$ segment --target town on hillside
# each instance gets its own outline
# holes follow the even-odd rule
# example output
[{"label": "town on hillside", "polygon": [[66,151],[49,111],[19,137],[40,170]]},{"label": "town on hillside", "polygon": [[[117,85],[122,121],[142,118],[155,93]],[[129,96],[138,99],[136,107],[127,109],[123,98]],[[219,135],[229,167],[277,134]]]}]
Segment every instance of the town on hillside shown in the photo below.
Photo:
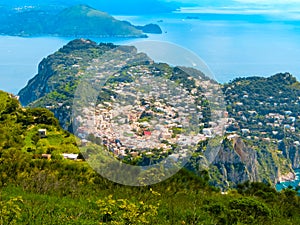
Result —
[{"label": "town on hillside", "polygon": [[[215,96],[215,89],[219,88],[218,85],[208,80],[197,81],[192,77],[186,77],[186,79],[195,82],[196,85],[191,88],[184,87],[184,84],[164,78],[169,75],[166,71],[161,75],[161,71],[147,65],[136,65],[117,73],[102,89],[102,94],[97,104],[91,103],[81,110],[82,114],[75,119],[79,125],[76,134],[86,142],[87,136],[92,134],[93,136],[101,139],[103,145],[111,152],[118,157],[122,158],[127,156],[136,157],[142,154],[153,155],[153,149],[159,150],[159,154],[166,155],[174,154],[176,158],[186,157],[191,150],[195,150],[197,144],[214,136],[223,134],[223,127],[227,120],[224,109],[215,109],[213,113],[219,117],[214,121],[209,121],[203,113],[204,106],[203,101],[199,101],[199,96],[204,96],[197,87],[200,86],[206,90],[206,97],[216,100],[222,96]],[[155,76],[160,73],[161,76]]]}]

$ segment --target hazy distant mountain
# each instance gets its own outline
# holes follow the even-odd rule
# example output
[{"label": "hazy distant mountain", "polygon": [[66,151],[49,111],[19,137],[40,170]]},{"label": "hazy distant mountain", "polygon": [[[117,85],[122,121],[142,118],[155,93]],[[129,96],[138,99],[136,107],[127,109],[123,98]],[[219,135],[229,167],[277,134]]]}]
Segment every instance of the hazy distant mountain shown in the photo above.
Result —
[{"label": "hazy distant mountain", "polygon": [[63,35],[79,35],[106,36],[142,36],[142,31],[137,29],[133,26],[125,22],[117,20],[108,14],[104,12],[96,10],[86,5],[77,5],[68,8],[62,11],[56,16],[54,20],[49,23],[51,30],[54,34]]},{"label": "hazy distant mountain", "polygon": [[62,10],[58,13],[51,11],[47,11],[39,9],[32,9],[13,11],[4,15],[0,16],[0,34],[8,35],[25,36],[51,35],[60,36],[78,36],[109,37],[146,37],[145,33],[162,33],[158,25],[150,25],[143,27],[136,27],[126,21],[122,21],[118,20],[106,13],[95,9],[86,5],[75,5]]}]

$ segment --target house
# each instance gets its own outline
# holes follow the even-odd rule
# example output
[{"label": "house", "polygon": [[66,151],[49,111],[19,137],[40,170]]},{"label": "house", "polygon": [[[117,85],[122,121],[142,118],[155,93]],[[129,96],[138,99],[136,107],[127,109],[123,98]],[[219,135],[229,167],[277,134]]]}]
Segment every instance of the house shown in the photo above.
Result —
[{"label": "house", "polygon": [[77,160],[79,154],[75,154],[63,153],[62,155],[65,159],[76,160]]},{"label": "house", "polygon": [[82,147],[83,146],[87,146],[87,145],[89,141],[85,139],[82,139],[81,142]]},{"label": "house", "polygon": [[291,115],[293,113],[290,111],[285,111],[286,116],[287,115]]},{"label": "house", "polygon": [[167,130],[163,132],[161,132],[161,134],[159,136],[160,140],[161,139],[167,140],[172,138],[172,134]]},{"label": "house", "polygon": [[296,118],[294,117],[288,117],[288,118],[291,122],[295,122],[296,120]]},{"label": "house", "polygon": [[250,130],[248,129],[241,129],[243,135],[251,133],[250,132]]},{"label": "house", "polygon": [[226,111],[225,112],[224,110],[223,115],[226,119],[229,115],[230,114]]},{"label": "house", "polygon": [[151,136],[152,132],[151,134],[151,131],[146,131],[145,129],[144,134],[144,136]]},{"label": "house", "polygon": [[231,140],[239,137],[239,135],[235,134],[230,134],[232,135],[228,135],[227,138],[229,140]]},{"label": "house", "polygon": [[209,128],[204,128],[203,130],[203,134],[206,136],[211,136],[212,134],[212,130]]},{"label": "house", "polygon": [[130,154],[132,157],[136,157],[140,154],[137,152],[130,152]]},{"label": "house", "polygon": [[51,154],[43,154],[42,153],[41,158],[44,159],[50,160],[51,158]]},{"label": "house", "polygon": [[248,113],[252,115],[252,116],[257,114],[257,112],[253,110],[249,110]]},{"label": "house", "polygon": [[38,132],[40,138],[45,138],[47,135],[47,130],[45,129],[39,129]]},{"label": "house", "polygon": [[272,140],[269,138],[262,138],[263,141],[270,142]]}]

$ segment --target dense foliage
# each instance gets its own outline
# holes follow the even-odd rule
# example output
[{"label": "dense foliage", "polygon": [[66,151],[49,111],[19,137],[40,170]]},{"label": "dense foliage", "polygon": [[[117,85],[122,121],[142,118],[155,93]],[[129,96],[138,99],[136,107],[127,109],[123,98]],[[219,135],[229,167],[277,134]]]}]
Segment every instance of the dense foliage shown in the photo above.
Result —
[{"label": "dense foliage", "polygon": [[[270,186],[260,183],[247,183],[239,185],[237,189],[221,194],[219,190],[208,185],[207,173],[203,173],[196,176],[190,172],[183,170],[169,179],[156,185],[140,187],[129,187],[116,184],[102,177],[89,167],[86,162],[66,160],[58,157],[51,160],[36,158],[32,152],[37,153],[44,150],[51,150],[54,146],[59,151],[65,151],[66,146],[72,145],[70,141],[71,135],[60,129],[57,121],[49,111],[42,109],[23,109],[13,97],[6,93],[0,91],[0,121],[1,125],[0,150],[0,224],[157,224],[267,224],[300,224],[300,203],[295,191],[289,189],[278,193]],[[37,140],[31,131],[39,127],[46,127],[50,132],[49,137]],[[38,147],[40,140],[49,142],[42,148]],[[55,140],[51,140],[52,136],[51,132],[56,132]],[[32,151],[28,151],[29,141]]]},{"label": "dense foliage", "polygon": [[[77,147],[75,137],[68,132],[61,129],[58,121],[50,111],[40,108],[26,109],[22,108],[16,98],[4,92],[0,92],[0,156],[5,155],[17,151],[19,151],[31,157],[38,157],[42,154],[52,154],[53,156],[57,156],[61,153],[78,153],[79,151]],[[38,134],[40,129],[45,129],[47,134],[46,137],[42,137]]]}]

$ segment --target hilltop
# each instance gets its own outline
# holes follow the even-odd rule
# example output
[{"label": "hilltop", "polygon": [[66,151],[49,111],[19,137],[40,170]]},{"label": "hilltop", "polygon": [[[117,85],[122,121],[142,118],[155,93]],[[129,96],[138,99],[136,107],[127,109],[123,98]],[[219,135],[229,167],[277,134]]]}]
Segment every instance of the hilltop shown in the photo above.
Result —
[{"label": "hilltop", "polygon": [[[64,159],[61,153],[79,153],[74,136],[60,127],[58,121],[50,111],[44,108],[22,108],[16,96],[0,91],[0,206],[1,223],[6,224],[95,224],[102,223],[113,224],[117,223],[144,224],[244,224],[299,224],[299,197],[295,191],[289,188],[277,193],[267,181],[275,178],[274,171],[289,169],[290,163],[271,145],[265,149],[255,149],[253,145],[245,144],[236,135],[243,135],[237,130],[234,138],[229,136],[223,139],[223,145],[210,167],[202,168],[208,138],[200,143],[187,168],[196,172],[193,173],[183,168],[170,178],[156,185],[133,187],[117,184],[101,176],[80,156],[79,160]],[[81,76],[83,66],[88,65],[87,56],[93,57],[95,64],[88,64],[92,75],[96,68],[105,53],[117,50],[118,55],[129,53],[133,54],[134,58],[139,57],[140,61],[133,61],[128,65],[117,69],[120,73],[111,76],[97,101],[101,106],[97,121],[105,127],[107,119],[111,117],[109,106],[114,103],[117,95],[128,91],[134,87],[136,78],[157,79],[163,83],[173,84],[175,96],[189,101],[196,100],[200,93],[212,94],[203,90],[204,86],[216,87],[217,83],[204,76],[201,72],[186,68],[172,67],[163,63],[157,64],[142,53],[137,53],[133,47],[108,44],[99,44],[86,40],[74,40],[48,58],[40,65],[39,75],[28,83],[33,85],[36,103],[52,106],[56,97],[60,96],[63,102],[74,93],[71,84],[76,88],[76,75],[67,67],[79,68],[77,76]],[[155,117],[162,119],[164,127],[171,117],[176,121],[185,110],[176,106],[173,99],[163,102],[144,99],[140,106],[146,113],[136,121],[137,109],[130,110],[131,124],[149,122]],[[98,152],[107,150],[99,138],[89,135],[87,145],[81,150],[86,159],[95,155],[96,162],[102,162],[104,156]],[[207,105],[207,100],[202,95],[197,105],[202,107],[196,112],[203,115],[203,122],[207,133],[210,109]],[[46,96],[48,92],[56,90],[50,88],[52,84],[62,88],[55,80],[59,82],[65,81],[68,87],[41,101],[37,96]],[[153,169],[137,175],[144,180],[149,176],[161,177],[160,170]],[[170,130],[171,136],[167,134],[164,138],[172,140],[172,135],[179,136],[187,133],[180,126]],[[293,77],[288,74],[281,74],[275,77],[286,78],[286,85],[298,86]],[[210,184],[224,188],[226,181],[237,188],[224,191],[209,185]],[[193,80],[192,74],[197,74],[202,78],[200,83]],[[147,159],[158,160],[159,151]],[[252,182],[236,183],[251,180],[261,180],[265,183]],[[105,171],[119,177],[115,170]],[[139,160],[128,162],[142,165]],[[211,144],[217,146],[220,139]],[[68,64],[63,68],[64,58]],[[90,95],[94,89],[87,89]],[[117,58],[112,53],[112,61]],[[177,94],[178,90],[186,95]],[[76,58],[83,61],[71,61]],[[77,58],[80,53],[83,59]],[[36,87],[38,79],[41,83]],[[101,109],[105,112],[101,117]],[[48,99],[54,100],[47,104]],[[82,116],[89,114],[83,112]],[[53,107],[63,106],[58,104]],[[67,107],[62,109],[68,111]]]},{"label": "hilltop", "polygon": [[0,17],[0,34],[5,35],[28,36],[39,36],[43,35],[60,36],[74,36],[85,37],[89,36],[96,37],[147,37],[144,33],[161,33],[161,30],[158,25],[150,25],[137,27],[126,21],[121,21],[116,19],[107,13],[95,9],[87,5],[76,5],[64,9],[58,12],[43,10],[36,8],[31,8],[24,10],[9,11]]},{"label": "hilltop", "polygon": [[[40,63],[38,73],[19,94],[21,103],[33,107],[45,107],[53,111],[63,127],[85,139],[96,140],[117,157],[130,163],[141,165],[149,165],[161,161],[168,156],[178,159],[187,156],[187,152],[183,151],[176,152],[178,142],[183,146],[187,143],[194,145],[195,150],[191,161],[185,166],[199,175],[204,170],[208,170],[211,184],[225,188],[232,187],[247,180],[254,181],[263,181],[274,185],[280,181],[294,178],[293,170],[298,168],[299,155],[295,146],[297,142],[297,137],[290,136],[272,141],[261,135],[260,140],[255,140],[255,136],[249,138],[247,133],[254,134],[248,116],[249,111],[259,110],[256,105],[251,101],[244,104],[247,109],[242,109],[239,102],[258,97],[253,88],[257,86],[259,82],[268,82],[270,90],[277,90],[272,87],[276,85],[283,91],[290,91],[287,95],[297,95],[297,82],[291,75],[285,74],[277,75],[270,78],[248,78],[244,80],[236,80],[229,84],[221,85],[206,77],[201,72],[189,68],[173,67],[164,63],[156,63],[143,53],[138,53],[134,47],[100,43],[98,44],[89,40],[78,39],[71,42],[53,54],[49,56]],[[91,105],[80,105],[78,110],[81,114],[74,120],[71,115],[75,92],[82,78],[90,74],[95,74],[90,83],[96,83],[101,82],[101,76],[107,73],[107,65],[113,71],[102,89],[96,90],[100,97]],[[213,109],[214,113],[226,116],[217,120],[220,124],[226,119],[226,132],[223,136],[221,131],[212,119],[212,110],[209,105],[220,105],[218,100],[223,98],[227,105],[227,110],[220,111]],[[186,106],[191,116],[194,113],[199,120],[199,127],[189,127],[180,116],[185,115]],[[174,96],[166,102],[143,95],[145,90],[162,95],[170,94]],[[134,103],[124,105],[121,100],[126,96],[131,96],[137,87],[138,84],[140,93]],[[95,125],[98,130],[90,129],[88,125],[94,117],[98,121]],[[134,62],[127,65],[122,60],[122,55],[127,57]],[[283,103],[285,110],[295,111],[294,106]],[[149,81],[153,83],[151,91],[144,88]],[[162,126],[154,126],[155,119],[161,122]],[[287,141],[293,145],[284,145],[284,151],[280,146]],[[213,135],[222,135],[215,140],[209,138]],[[200,81],[194,80],[193,75],[199,77]],[[242,114],[246,113],[248,125]],[[182,87],[183,91],[177,91],[177,86]],[[111,133],[111,126],[118,131]],[[159,86],[167,82],[169,87]],[[161,79],[160,83],[155,83],[155,79]],[[282,112],[277,109],[271,113]],[[82,92],[83,96],[88,96],[86,92]],[[248,98],[244,95],[249,91]],[[107,59],[111,64],[106,65]],[[193,140],[197,140],[197,147]],[[261,132],[267,127],[263,126]],[[195,109],[190,108],[195,104]],[[264,83],[263,87],[269,87]]]}]

